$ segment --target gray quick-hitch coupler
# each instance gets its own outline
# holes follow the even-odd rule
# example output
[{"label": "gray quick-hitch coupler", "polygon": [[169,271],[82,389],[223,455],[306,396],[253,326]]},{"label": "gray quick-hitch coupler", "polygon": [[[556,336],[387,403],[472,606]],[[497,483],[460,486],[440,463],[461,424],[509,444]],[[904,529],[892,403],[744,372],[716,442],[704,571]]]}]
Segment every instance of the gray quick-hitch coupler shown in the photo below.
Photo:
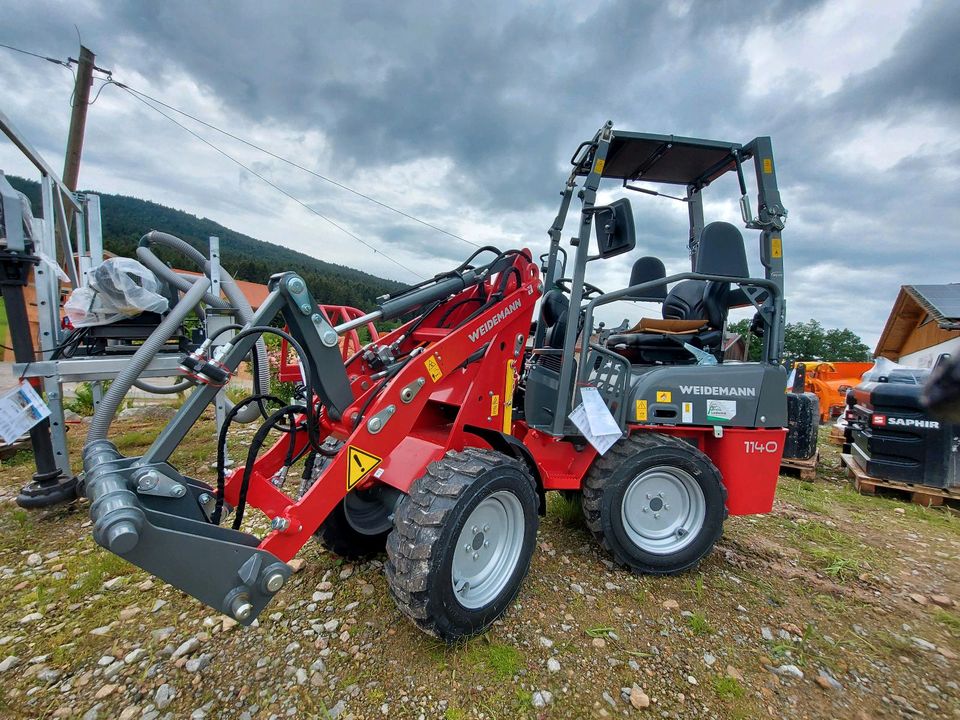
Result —
[{"label": "gray quick-hitch coupler", "polygon": [[145,518],[143,511],[135,494],[128,489],[125,475],[120,471],[126,459],[109,440],[98,440],[84,448],[84,462],[86,495],[91,502],[90,514],[94,525],[93,533],[96,543],[114,553],[121,556],[133,550],[139,541]]},{"label": "gray quick-hitch coupler", "polygon": [[258,548],[258,539],[252,535],[211,524],[203,509],[203,500],[213,491],[207,485],[183,476],[166,463],[144,464],[141,458],[126,458],[108,440],[96,440],[84,448],[85,492],[91,503],[90,512],[95,542],[108,550],[244,624],[250,624],[289,579],[292,569],[273,554]]}]

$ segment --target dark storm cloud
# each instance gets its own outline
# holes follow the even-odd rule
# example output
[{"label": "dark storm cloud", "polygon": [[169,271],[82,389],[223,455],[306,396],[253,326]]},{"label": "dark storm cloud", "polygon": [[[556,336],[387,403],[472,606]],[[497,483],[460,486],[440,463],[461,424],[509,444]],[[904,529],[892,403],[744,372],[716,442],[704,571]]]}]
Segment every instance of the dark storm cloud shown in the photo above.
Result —
[{"label": "dark storm cloud", "polygon": [[918,106],[940,107],[955,111],[960,103],[960,65],[958,61],[958,41],[960,37],[960,4],[946,0],[930,3],[916,13],[916,20],[898,41],[893,55],[854,81],[837,100],[838,107],[852,113],[881,113],[893,115]]}]

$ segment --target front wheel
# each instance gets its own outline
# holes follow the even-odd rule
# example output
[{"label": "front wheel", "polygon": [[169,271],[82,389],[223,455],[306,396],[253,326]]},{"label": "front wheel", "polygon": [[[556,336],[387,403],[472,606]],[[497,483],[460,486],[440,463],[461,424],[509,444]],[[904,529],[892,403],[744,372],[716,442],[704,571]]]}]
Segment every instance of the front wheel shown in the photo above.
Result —
[{"label": "front wheel", "polygon": [[482,632],[503,614],[515,598],[528,571],[538,527],[537,497],[533,480],[523,464],[494,451],[469,448],[461,452],[448,452],[444,458],[430,465],[425,475],[416,481],[395,515],[394,529],[388,537],[386,573],[390,590],[400,610],[423,630],[449,643]]},{"label": "front wheel", "polygon": [[584,480],[582,505],[588,527],[617,562],[637,572],[651,574],[675,574],[695,566],[711,549],[721,534],[726,514],[726,493],[718,470],[707,456],[689,443],[662,434],[640,433],[620,441],[595,463]]}]

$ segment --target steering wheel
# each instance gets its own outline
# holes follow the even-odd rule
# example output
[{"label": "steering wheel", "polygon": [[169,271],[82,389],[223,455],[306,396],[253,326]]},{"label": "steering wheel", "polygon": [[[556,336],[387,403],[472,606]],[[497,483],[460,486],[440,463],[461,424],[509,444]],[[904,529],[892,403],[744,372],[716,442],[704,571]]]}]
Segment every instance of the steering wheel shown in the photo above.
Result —
[{"label": "steering wheel", "polygon": [[[603,290],[592,284],[585,281],[583,283],[584,292],[582,296],[583,299],[589,299],[594,295],[599,296],[605,294]],[[572,278],[562,278],[555,281],[555,285],[564,292],[568,294],[572,294]]]}]

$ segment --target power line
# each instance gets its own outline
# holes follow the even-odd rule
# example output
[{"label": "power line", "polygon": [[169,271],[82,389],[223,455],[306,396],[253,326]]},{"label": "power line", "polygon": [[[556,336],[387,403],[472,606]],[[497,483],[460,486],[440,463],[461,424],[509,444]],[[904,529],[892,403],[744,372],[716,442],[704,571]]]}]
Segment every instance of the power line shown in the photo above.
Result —
[{"label": "power line", "polygon": [[0,42],[0,47],[40,59],[69,68],[69,63],[66,61],[42,55],[6,44]]},{"label": "power line", "polygon": [[[286,164],[397,214],[405,218],[465,243],[474,247],[482,247],[474,242],[386,203],[293,161],[195,116],[123,83],[112,80],[112,72],[95,66],[95,70],[107,73],[107,77],[100,90],[107,84],[114,84],[134,94],[168,109]],[[69,69],[69,63],[37,54],[7,45],[0,44],[3,47],[65,66]],[[99,97],[99,91],[93,102]]]},{"label": "power line", "polygon": [[[347,186],[220,128],[125,84],[113,80],[111,71],[94,67],[107,75],[93,101],[95,102],[106,85],[113,84],[126,91],[135,99],[161,115],[243,169],[339,230],[401,268],[420,278],[424,276],[396,260],[317,210],[285,190],[161,110],[151,103],[155,103],[231,138],[267,155],[411,220],[475,247],[479,245]],[[72,71],[69,61],[64,61],[45,56],[2,43],[0,47],[63,66]]]},{"label": "power line", "polygon": [[481,247],[478,244],[408,213],[308,168],[245,139],[216,126],[193,115],[122,83],[116,82],[117,85],[192,120],[258,151],[344,190],[415,222],[475,247]]},{"label": "power line", "polygon": [[422,279],[424,276],[396,260],[328,217],[307,204],[270,180],[243,163],[208,140],[136,94],[131,89],[120,83],[111,81],[129,94],[139,102],[158,113],[208,146],[279,192],[290,199],[363,245],[410,273]]}]

